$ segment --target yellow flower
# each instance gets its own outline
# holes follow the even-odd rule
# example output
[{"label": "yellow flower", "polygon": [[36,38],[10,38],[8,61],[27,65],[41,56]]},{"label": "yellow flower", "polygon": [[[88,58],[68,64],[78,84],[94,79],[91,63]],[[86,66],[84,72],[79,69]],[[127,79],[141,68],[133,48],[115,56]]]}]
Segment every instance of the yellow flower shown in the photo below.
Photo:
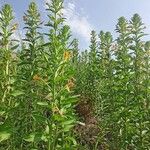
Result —
[{"label": "yellow flower", "polygon": [[11,31],[13,31],[17,29],[18,28],[18,24],[16,22],[16,25],[15,23],[11,29]]},{"label": "yellow flower", "polygon": [[62,109],[61,110],[56,106],[53,108],[52,109],[53,113],[56,113],[61,115],[62,117],[64,114],[64,113]]},{"label": "yellow flower", "polygon": [[59,109],[56,105],[53,109],[52,107],[52,110],[54,113],[59,112]]},{"label": "yellow flower", "polygon": [[68,81],[67,85],[66,83],[66,88],[69,93],[70,91],[75,85],[74,82],[75,80],[76,79],[72,78],[69,80]]},{"label": "yellow flower", "polygon": [[69,89],[68,83],[65,87],[68,92],[70,92],[70,87]]},{"label": "yellow flower", "polygon": [[67,61],[69,60],[71,56],[71,52],[67,51],[65,51],[64,54],[64,60]]},{"label": "yellow flower", "polygon": [[40,78],[37,74],[33,76],[33,80],[36,80],[37,81],[42,79]]}]

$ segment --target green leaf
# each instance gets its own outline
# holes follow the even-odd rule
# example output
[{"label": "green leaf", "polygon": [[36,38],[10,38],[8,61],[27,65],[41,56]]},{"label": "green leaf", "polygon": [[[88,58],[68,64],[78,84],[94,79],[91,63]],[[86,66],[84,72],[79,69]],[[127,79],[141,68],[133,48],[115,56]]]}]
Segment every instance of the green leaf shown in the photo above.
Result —
[{"label": "green leaf", "polygon": [[49,126],[47,124],[45,131],[46,134],[49,134]]},{"label": "green leaf", "polygon": [[30,135],[23,139],[26,141],[29,142],[34,142],[35,137],[35,133],[31,133]]},{"label": "green leaf", "polygon": [[48,106],[48,103],[46,102],[37,102],[38,105],[43,106]]},{"label": "green leaf", "polygon": [[11,50],[14,50],[18,48],[19,44],[16,45],[12,47],[11,46]]},{"label": "green leaf", "polygon": [[11,128],[9,120],[7,120],[6,118],[5,123],[1,124],[0,127],[0,142],[4,141],[5,140],[9,139],[13,131],[13,129]]},{"label": "green leaf", "polygon": [[45,122],[47,118],[44,117],[44,116],[37,114],[33,114],[33,118],[38,122],[43,122],[44,123]]},{"label": "green leaf", "polygon": [[73,119],[71,120],[69,120],[62,122],[63,127],[64,126],[63,130],[64,132],[68,132],[70,129],[74,127],[74,124],[75,120]]},{"label": "green leaf", "polygon": [[73,125],[68,125],[64,127],[63,130],[65,132],[71,131],[69,130],[71,129],[75,126]]},{"label": "green leaf", "polygon": [[73,118],[72,120],[68,120],[64,122],[62,122],[62,125],[69,125],[75,122],[75,120]]},{"label": "green leaf", "polygon": [[0,116],[3,116],[5,113],[5,111],[0,110]]},{"label": "green leaf", "polygon": [[143,130],[142,133],[143,136],[149,132],[147,130]]},{"label": "green leaf", "polygon": [[67,140],[72,141],[74,145],[77,145],[77,143],[75,139],[76,138],[71,137],[67,137]]},{"label": "green leaf", "polygon": [[4,141],[10,138],[11,134],[11,132],[7,131],[0,131],[0,142]]},{"label": "green leaf", "polygon": [[33,142],[46,141],[47,140],[45,136],[43,135],[41,134],[43,133],[35,132],[37,133],[33,133],[29,134],[26,138],[23,139],[28,142]]},{"label": "green leaf", "polygon": [[23,91],[15,90],[17,91],[12,92],[11,95],[15,97],[25,94]]}]

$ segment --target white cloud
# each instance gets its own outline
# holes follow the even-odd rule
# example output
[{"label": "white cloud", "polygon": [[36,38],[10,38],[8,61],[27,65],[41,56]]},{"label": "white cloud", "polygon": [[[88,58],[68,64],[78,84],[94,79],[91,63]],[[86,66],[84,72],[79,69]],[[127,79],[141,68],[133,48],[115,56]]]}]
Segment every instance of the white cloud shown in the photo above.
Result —
[{"label": "white cloud", "polygon": [[[63,11],[64,16],[68,19],[66,19],[66,24],[68,24],[71,28],[72,32],[80,36],[86,40],[87,41],[89,41],[90,37],[90,33],[92,29],[92,25],[89,23],[88,18],[88,17],[81,14],[76,11],[76,7],[74,3],[72,2],[68,2],[70,3],[67,3],[64,10]],[[82,10],[83,12],[83,9]]]}]

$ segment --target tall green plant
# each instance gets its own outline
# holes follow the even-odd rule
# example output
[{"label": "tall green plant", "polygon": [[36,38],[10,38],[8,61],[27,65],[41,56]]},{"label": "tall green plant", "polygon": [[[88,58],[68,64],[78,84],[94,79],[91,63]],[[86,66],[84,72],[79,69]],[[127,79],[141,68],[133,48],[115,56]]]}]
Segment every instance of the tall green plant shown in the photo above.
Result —
[{"label": "tall green plant", "polygon": [[87,50],[86,50],[82,52],[81,53],[79,56],[79,58],[77,66],[78,69],[76,73],[77,74],[76,83],[77,81],[77,86],[76,88],[78,92],[77,93],[81,95],[81,97],[85,98],[86,100],[88,93],[88,66],[89,54]]},{"label": "tall green plant", "polygon": [[[11,114],[13,114],[15,108],[17,104],[16,105],[16,101],[13,97],[14,88],[14,84],[16,77],[16,65],[15,67],[17,57],[15,51],[18,46],[18,43],[16,46],[16,42],[13,38],[14,33],[17,28],[18,24],[14,23],[14,19],[12,7],[8,4],[5,4],[2,8],[0,12],[0,63],[1,67],[0,72],[0,106],[0,122],[1,120],[0,129],[0,142],[9,139],[13,132],[13,128],[14,124]],[[11,145],[7,145],[6,147],[5,143],[4,144],[4,148],[11,148]],[[12,142],[10,141],[8,141],[9,144]]]},{"label": "tall green plant", "polygon": [[112,138],[111,135],[112,137],[113,132],[111,132],[113,127],[113,131],[115,129],[113,125],[113,118],[112,118],[114,110],[114,101],[113,82],[113,67],[114,61],[112,58],[111,46],[113,41],[113,40],[112,36],[110,32],[106,32],[101,31],[99,35],[100,42],[99,53],[99,87],[98,85],[99,91],[99,100],[96,105],[100,107],[96,107],[100,122],[100,127],[101,127],[103,132],[102,132],[101,136],[104,143],[106,139],[108,140]]},{"label": "tall green plant", "polygon": [[146,110],[144,106],[145,101],[144,103],[146,96],[145,98],[144,91],[148,90],[146,89],[145,88],[143,82],[144,81],[143,76],[144,78],[145,74],[143,71],[144,65],[145,67],[144,61],[144,57],[145,53],[144,48],[144,43],[142,40],[142,39],[145,35],[144,30],[145,28],[139,15],[137,14],[135,14],[132,18],[130,22],[132,42],[131,49],[133,53],[132,57],[133,63],[133,79],[132,81],[133,85],[133,89],[134,99],[133,97],[134,105],[134,121],[136,129],[135,128],[135,133],[133,141],[134,147],[139,147],[137,148],[144,149],[149,147],[147,147],[148,145],[143,143],[147,143],[146,138],[148,135],[147,128],[149,123],[147,121],[146,116]]},{"label": "tall green plant", "polygon": [[24,148],[28,149],[31,148],[36,148],[36,143],[30,144],[26,143],[30,141],[28,138],[29,135],[33,135],[36,131],[38,129],[37,124],[35,120],[34,113],[35,115],[37,111],[38,113],[37,102],[41,97],[39,90],[43,89],[39,87],[39,84],[38,79],[39,79],[41,75],[40,60],[41,48],[40,44],[41,34],[39,33],[39,29],[41,25],[40,16],[36,3],[32,2],[31,2],[27,11],[23,17],[24,23],[25,21],[25,25],[24,29],[26,30],[25,39],[22,40],[25,44],[25,45],[21,51],[20,54],[20,61],[18,65],[18,79],[16,83],[16,90],[18,94],[16,96],[20,105],[20,106],[17,110],[19,119],[16,123],[17,131],[15,135],[17,140],[16,141],[16,147],[21,149]]},{"label": "tall green plant", "polygon": [[150,41],[149,41],[145,43],[145,47],[144,60],[144,65],[143,69],[145,76],[144,74],[144,79],[143,84],[144,82],[145,92],[144,90],[145,94],[145,106],[148,112],[149,112],[150,108],[149,110],[150,106],[150,101],[149,103],[150,95],[149,87],[150,85],[150,79],[149,81],[150,75],[149,77],[150,71],[150,60],[149,62],[150,58]]},{"label": "tall green plant", "polygon": [[47,94],[47,98],[46,103],[40,102],[38,104],[45,107],[46,111],[47,117],[45,121],[46,129],[45,135],[47,143],[47,150],[65,149],[63,150],[70,149],[74,149],[76,143],[72,135],[72,131],[70,130],[74,127],[76,120],[74,109],[74,104],[76,101],[76,99],[72,92],[72,89],[74,85],[73,72],[73,68],[70,64],[72,53],[70,45],[70,28],[66,25],[64,25],[64,19],[62,15],[63,4],[63,0],[52,0],[51,3],[47,3],[47,8],[49,21],[46,25],[49,29],[49,33],[46,33],[47,37],[48,37],[48,41],[45,45],[45,50],[43,53],[46,65],[45,72],[48,78],[46,84],[45,83]]},{"label": "tall green plant", "polygon": [[130,83],[131,77],[131,59],[130,48],[131,40],[130,36],[131,34],[128,22],[127,21],[124,17],[120,17],[122,18],[119,18],[118,23],[116,27],[116,30],[119,34],[119,36],[117,40],[118,47],[115,52],[116,60],[115,71],[116,69],[115,78],[115,89],[116,94],[115,97],[117,106],[116,107],[116,118],[118,118],[119,119],[115,121],[118,122],[118,137],[119,147],[123,149],[128,149],[131,144],[132,131],[133,125],[131,122],[132,117],[132,113],[131,112],[133,108],[132,99],[132,87]]},{"label": "tall green plant", "polygon": [[3,102],[10,103],[10,102],[6,100],[8,95],[9,94],[11,89],[10,85],[11,81],[12,65],[13,58],[12,57],[13,51],[16,47],[16,44],[14,48],[14,44],[12,38],[11,38],[13,34],[17,27],[17,24],[13,24],[13,18],[14,20],[13,11],[10,5],[7,4],[3,6],[1,11],[0,12],[0,21],[1,19],[0,28],[1,29],[0,31],[1,41],[0,39],[1,47],[1,52],[2,66],[1,72],[2,74],[1,81],[2,79],[1,86],[2,91],[1,94],[2,94],[1,97],[2,98],[1,101]]},{"label": "tall green plant", "polygon": [[95,31],[92,31],[91,34],[90,49],[89,55],[88,66],[88,85],[87,89],[88,93],[87,92],[88,96],[88,98],[92,101],[90,102],[94,104],[94,100],[96,100],[96,88],[97,90],[96,85],[97,87],[96,83],[98,82],[97,78],[98,68],[97,53],[97,36]]}]

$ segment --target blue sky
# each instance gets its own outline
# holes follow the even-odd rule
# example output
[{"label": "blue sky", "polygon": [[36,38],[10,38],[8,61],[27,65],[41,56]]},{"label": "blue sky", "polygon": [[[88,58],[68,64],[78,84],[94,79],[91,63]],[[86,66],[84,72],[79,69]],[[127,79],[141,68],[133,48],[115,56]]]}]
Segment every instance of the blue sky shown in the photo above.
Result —
[{"label": "blue sky", "polygon": [[[99,33],[100,30],[109,31],[111,31],[115,38],[116,34],[114,32],[115,26],[117,22],[117,20],[120,16],[124,16],[128,19],[130,19],[134,13],[139,13],[147,27],[146,32],[150,33],[150,0],[65,0],[65,8],[64,13],[67,18],[67,24],[69,24],[71,28],[74,37],[78,38],[80,41],[80,48],[87,48],[89,43],[89,38],[90,32],[91,30],[95,30]],[[3,3],[8,3],[12,4],[13,7],[15,12],[16,17],[16,21],[21,22],[22,22],[22,18],[23,14],[27,9],[28,5],[31,0],[0,0],[0,5],[5,4]],[[45,20],[46,18],[45,5],[45,1],[51,1],[49,0],[33,0],[36,1],[39,7],[39,9],[42,15],[42,19]],[[22,31],[22,25],[23,27],[22,23],[19,30]],[[150,36],[148,36],[147,39],[150,39]]]}]

